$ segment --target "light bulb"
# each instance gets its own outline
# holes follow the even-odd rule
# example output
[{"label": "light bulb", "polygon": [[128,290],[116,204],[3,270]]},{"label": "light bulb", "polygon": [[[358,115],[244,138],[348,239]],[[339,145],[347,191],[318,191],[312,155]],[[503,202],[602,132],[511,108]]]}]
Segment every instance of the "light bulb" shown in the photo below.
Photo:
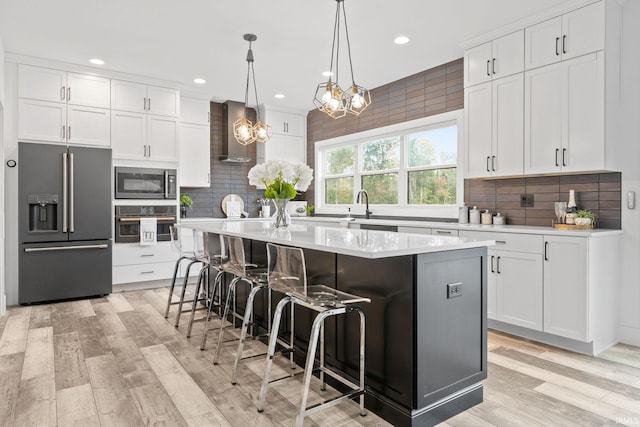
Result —
[{"label": "light bulb", "polygon": [[261,139],[265,137],[267,133],[265,128],[264,127],[260,127],[257,132],[259,138],[261,138]]},{"label": "light bulb", "polygon": [[332,96],[328,103],[329,108],[333,111],[337,111],[340,105],[340,100]]},{"label": "light bulb", "polygon": [[241,136],[243,139],[247,139],[249,136],[249,131],[247,126],[246,125],[242,125],[239,130],[239,132]]},{"label": "light bulb", "polygon": [[322,102],[323,104],[327,104],[331,99],[332,98],[332,94],[330,90],[328,90],[323,94],[322,98]]},{"label": "light bulb", "polygon": [[364,104],[364,100],[362,96],[358,93],[357,93],[353,95],[351,102],[353,107],[356,108],[362,108],[362,107]]}]

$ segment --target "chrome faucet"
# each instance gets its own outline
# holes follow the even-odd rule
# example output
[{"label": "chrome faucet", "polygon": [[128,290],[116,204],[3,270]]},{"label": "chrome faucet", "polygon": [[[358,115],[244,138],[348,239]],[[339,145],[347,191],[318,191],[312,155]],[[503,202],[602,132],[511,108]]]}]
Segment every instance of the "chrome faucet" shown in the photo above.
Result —
[{"label": "chrome faucet", "polygon": [[356,203],[360,203],[361,201],[361,195],[367,196],[366,197],[366,203],[365,218],[368,219],[370,218],[370,214],[372,213],[369,209],[369,196],[366,190],[362,189],[357,193],[356,202]]}]

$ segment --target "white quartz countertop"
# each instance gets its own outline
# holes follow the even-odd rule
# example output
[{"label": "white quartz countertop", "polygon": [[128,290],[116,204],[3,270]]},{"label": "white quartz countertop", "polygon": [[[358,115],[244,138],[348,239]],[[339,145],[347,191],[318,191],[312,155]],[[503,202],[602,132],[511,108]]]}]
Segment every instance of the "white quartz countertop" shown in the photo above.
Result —
[{"label": "white quartz countertop", "polygon": [[383,225],[403,227],[431,228],[436,229],[450,229],[476,231],[499,232],[526,234],[551,235],[590,237],[606,236],[622,234],[622,230],[601,229],[585,230],[566,230],[556,229],[551,227],[512,225],[494,225],[460,224],[456,222],[445,222],[406,220],[383,219],[368,219],[356,218],[349,221],[345,218],[333,217],[295,217],[291,220],[301,223],[308,222],[315,222],[340,223],[346,227],[348,223],[360,224]]},{"label": "white quartz countertop", "polygon": [[382,258],[490,246],[495,244],[495,240],[478,240],[446,236],[437,236],[369,230],[328,227],[300,222],[294,222],[287,228],[273,228],[269,220],[227,220],[191,221],[182,221],[182,226],[207,232],[232,236],[340,254],[368,258]]}]

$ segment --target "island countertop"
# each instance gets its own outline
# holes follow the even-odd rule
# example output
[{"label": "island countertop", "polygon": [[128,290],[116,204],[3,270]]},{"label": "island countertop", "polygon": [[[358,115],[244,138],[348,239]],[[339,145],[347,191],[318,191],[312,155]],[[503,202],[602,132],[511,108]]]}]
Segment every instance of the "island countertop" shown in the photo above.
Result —
[{"label": "island countertop", "polygon": [[495,244],[495,240],[478,240],[447,236],[435,236],[374,230],[354,229],[327,227],[317,225],[293,223],[285,228],[273,228],[270,219],[248,221],[244,220],[192,221],[181,223],[182,227],[213,233],[316,250],[372,259],[482,247],[489,246]]}]

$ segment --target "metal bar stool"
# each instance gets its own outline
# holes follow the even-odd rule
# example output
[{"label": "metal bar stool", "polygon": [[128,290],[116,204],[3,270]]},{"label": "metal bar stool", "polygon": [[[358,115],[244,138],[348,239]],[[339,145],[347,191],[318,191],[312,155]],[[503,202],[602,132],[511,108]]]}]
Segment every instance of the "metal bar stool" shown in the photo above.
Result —
[{"label": "metal bar stool", "polygon": [[[213,363],[218,364],[220,352],[224,342],[225,322],[230,313],[232,304],[234,309],[232,315],[235,323],[236,318],[243,320],[243,330],[245,333],[241,336],[246,337],[246,329],[250,323],[252,330],[252,335],[254,335],[253,313],[253,303],[256,293],[268,287],[266,269],[262,269],[255,265],[246,262],[243,239],[238,237],[222,236],[226,241],[226,248],[228,251],[228,258],[221,265],[222,271],[234,275],[234,279],[230,282],[223,315],[221,321],[216,350],[214,356]],[[250,292],[247,299],[244,316],[240,316],[237,312],[236,307],[236,287],[239,282],[244,282],[250,286]],[[231,382],[235,384],[237,370],[236,369],[238,361],[236,361]],[[208,328],[204,329],[201,349],[203,348]],[[242,344],[244,337],[239,341]],[[236,358],[241,357],[241,352]],[[270,316],[268,316],[269,322],[270,325]],[[240,352],[243,346],[240,345]],[[251,357],[259,356],[258,354]]]},{"label": "metal bar stool", "polygon": [[[324,285],[307,285],[305,257],[302,249],[283,246],[267,243],[269,285],[272,290],[282,292],[285,296],[276,307],[269,341],[266,365],[257,408],[260,413],[264,410],[267,389],[282,381],[292,378],[295,374],[270,382],[270,376],[283,309],[288,304],[303,306],[318,313],[312,324],[306,360],[299,410],[296,420],[296,426],[302,426],[305,417],[319,411],[335,405],[346,399],[359,398],[361,416],[367,415],[364,407],[365,379],[365,314],[361,308],[352,304],[365,302],[369,303],[371,299],[342,292]],[[324,362],[324,322],[327,318],[344,314],[349,312],[358,312],[360,319],[359,373],[358,384],[326,366]],[[307,403],[311,378],[314,372],[315,356],[318,345],[320,341],[319,374],[323,391],[325,387],[325,374],[348,386],[351,390],[339,396],[308,407]],[[294,327],[292,320],[291,331]]]},{"label": "metal bar stool", "polygon": [[[192,327],[194,322],[204,320],[208,321],[212,310],[214,306],[221,307],[221,298],[219,294],[220,290],[221,280],[224,272],[221,267],[222,262],[226,259],[226,252],[224,246],[224,241],[220,235],[207,233],[200,230],[194,230],[194,252],[195,256],[203,265],[200,271],[194,294],[192,305],[190,318],[186,334],[187,339],[191,336]],[[195,317],[195,313],[197,309],[198,301],[203,300],[199,297],[202,284],[205,284],[204,306],[207,310],[207,316],[197,319]],[[213,270],[216,272],[211,289],[207,289],[210,284],[210,274]],[[217,303],[215,297],[218,296]]]},{"label": "metal bar stool", "polygon": [[[170,236],[172,249],[180,254],[180,256],[176,262],[172,282],[169,291],[168,299],[164,317],[168,318],[171,305],[179,305],[179,309],[176,318],[175,326],[178,326],[183,303],[191,266],[196,263],[201,262],[195,255],[194,251],[187,249],[184,243],[185,231],[177,225],[170,226]],[[180,265],[183,260],[189,261],[185,272],[180,299],[176,301],[173,301],[173,295],[179,269]]]}]

